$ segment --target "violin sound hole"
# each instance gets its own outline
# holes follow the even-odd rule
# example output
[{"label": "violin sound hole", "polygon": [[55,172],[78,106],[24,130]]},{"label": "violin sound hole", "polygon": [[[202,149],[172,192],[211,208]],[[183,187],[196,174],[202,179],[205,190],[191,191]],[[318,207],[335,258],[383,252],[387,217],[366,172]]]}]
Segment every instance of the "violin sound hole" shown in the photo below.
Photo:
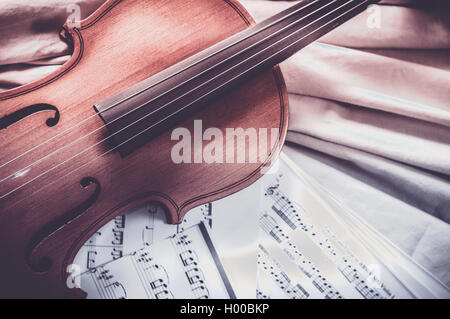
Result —
[{"label": "violin sound hole", "polygon": [[5,129],[9,126],[33,114],[45,111],[54,111],[54,116],[47,119],[45,124],[49,127],[54,127],[59,121],[60,117],[60,113],[57,107],[49,104],[41,103],[40,104],[36,104],[28,106],[15,112],[0,118],[0,129]]},{"label": "violin sound hole", "polygon": [[46,251],[50,251],[53,247],[57,245],[58,235],[62,229],[68,226],[72,222],[79,217],[93,205],[97,200],[101,190],[101,186],[98,180],[92,177],[85,177],[80,182],[81,189],[87,189],[95,186],[95,190],[90,197],[76,207],[68,211],[56,218],[41,229],[31,241],[28,252],[28,263],[32,270],[39,273],[43,273],[48,272],[51,268],[53,263],[50,257],[46,255]]}]

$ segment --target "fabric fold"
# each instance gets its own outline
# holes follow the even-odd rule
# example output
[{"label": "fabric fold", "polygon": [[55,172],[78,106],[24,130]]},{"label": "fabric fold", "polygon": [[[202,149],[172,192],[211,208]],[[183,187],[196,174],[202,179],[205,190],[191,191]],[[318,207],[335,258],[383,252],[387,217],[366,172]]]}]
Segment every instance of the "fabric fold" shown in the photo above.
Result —
[{"label": "fabric fold", "polygon": [[337,159],[346,161],[348,165],[343,166],[341,161],[336,162],[336,168],[341,169],[354,177],[379,189],[393,196],[438,218],[450,223],[450,189],[447,178],[414,167],[400,162],[394,161],[356,149],[318,139],[301,133],[290,131],[287,136],[287,141],[324,153]]},{"label": "fabric fold", "polygon": [[351,105],[340,102],[302,95],[290,94],[289,101],[291,108],[289,130],[309,135],[328,142],[339,144],[410,165],[450,176],[450,128],[415,119],[374,110],[369,108]]}]

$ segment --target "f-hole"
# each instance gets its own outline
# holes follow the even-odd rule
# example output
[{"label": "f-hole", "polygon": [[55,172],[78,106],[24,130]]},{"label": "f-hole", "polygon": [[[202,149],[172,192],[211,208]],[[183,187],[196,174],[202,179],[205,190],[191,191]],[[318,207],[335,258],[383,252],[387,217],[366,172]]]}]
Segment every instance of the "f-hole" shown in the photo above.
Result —
[{"label": "f-hole", "polygon": [[29,116],[40,112],[47,111],[54,111],[54,116],[50,117],[46,120],[46,124],[48,127],[52,127],[56,125],[59,121],[60,117],[60,113],[57,107],[52,105],[43,103],[35,104],[26,107],[0,118],[0,129],[5,129],[11,125]]},{"label": "f-hole", "polygon": [[101,185],[94,177],[85,177],[80,182],[81,189],[88,189],[91,185],[95,186],[95,190],[90,197],[76,207],[66,212],[53,220],[42,228],[34,237],[31,241],[28,252],[28,264],[33,271],[40,273],[48,272],[51,268],[53,263],[50,257],[45,255],[45,253],[40,253],[46,245],[44,244],[54,239],[58,233],[72,222],[79,217],[93,205],[97,200],[101,190]]}]

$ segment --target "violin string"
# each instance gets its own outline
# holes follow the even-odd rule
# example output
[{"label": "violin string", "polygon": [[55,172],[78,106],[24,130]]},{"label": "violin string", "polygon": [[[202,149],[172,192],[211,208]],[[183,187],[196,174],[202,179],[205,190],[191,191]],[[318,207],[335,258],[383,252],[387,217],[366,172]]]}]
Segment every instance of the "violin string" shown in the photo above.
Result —
[{"label": "violin string", "polygon": [[[185,81],[177,86],[180,86],[196,78],[202,74],[236,56],[250,49],[260,43],[261,43],[294,25],[301,22],[311,15],[317,12],[339,0],[333,0],[332,2],[328,2],[325,6],[321,7],[309,14],[293,22],[267,37],[264,38],[248,47],[244,50],[240,51],[224,60],[220,63],[213,66],[205,70],[186,81]],[[107,125],[102,125],[85,135],[76,139],[73,141],[55,150],[25,167],[0,180],[0,183],[38,164],[53,155],[71,146],[105,127]],[[115,135],[138,122],[155,113],[177,100],[175,99],[153,111],[142,118],[131,124],[110,135],[101,142],[102,142]],[[150,100],[129,111],[108,123],[108,125],[124,117],[128,114],[154,101],[158,98],[167,93],[167,92]],[[296,31],[300,31],[317,21],[316,20]],[[209,80],[187,93],[189,93],[209,82]],[[177,87],[169,89],[169,93]],[[215,77],[221,76],[224,72]],[[350,2],[349,0],[344,5]],[[96,113],[92,116],[98,115]],[[183,97],[181,96],[177,98]]]},{"label": "violin string", "polygon": [[[300,11],[323,0],[317,0],[309,3],[284,16],[281,18],[274,21],[253,33],[250,34],[245,37],[241,38],[234,42],[217,51],[215,51],[207,56],[177,71],[141,90],[114,103],[106,109],[96,113],[83,120],[52,137],[23,153],[1,165],[0,168],[3,167],[42,146],[73,129],[78,127],[90,119],[95,117],[100,114],[107,111],[112,108],[140,94],[185,71],[230,48],[238,44],[243,41],[248,39],[269,28],[282,21],[287,19]],[[238,54],[242,53],[254,46],[247,47],[243,50],[238,52]],[[213,68],[227,61],[228,58],[213,66]],[[260,41],[265,41],[273,35],[278,34],[279,30],[275,34],[271,34],[270,36],[263,39]],[[189,81],[209,70],[208,69],[188,80]],[[196,55],[199,55],[203,52],[200,52],[189,58],[195,58]],[[131,112],[136,111],[134,109],[123,115],[124,116]],[[219,44],[219,43],[209,48],[210,49]],[[298,20],[294,23],[301,22],[301,20]],[[114,120],[114,121],[120,119],[120,117]],[[184,84],[186,81],[180,84],[180,85]],[[103,125],[100,129],[107,125]],[[86,136],[80,137],[82,138],[87,137]],[[248,31],[245,30],[241,32]],[[235,35],[238,36],[239,33]],[[170,89],[175,89],[176,87]],[[302,18],[308,17],[306,16]]]},{"label": "violin string", "polygon": [[[331,2],[307,15],[302,17],[302,19],[294,21],[288,25],[267,37],[261,40],[249,47],[235,54],[224,60],[220,63],[214,66],[209,68],[201,73],[196,75],[192,78],[178,85],[179,86],[192,80],[211,69],[223,63],[237,55],[250,49],[260,43],[294,25],[300,22],[308,17],[313,14],[338,0],[335,0]],[[53,151],[42,158],[17,171],[2,179],[0,182],[2,182],[22,172],[39,163],[62,150],[67,148],[71,146],[81,140],[91,135],[105,127],[107,125],[103,125],[81,137]],[[198,87],[181,96],[174,100],[162,106],[148,114],[142,118],[138,120],[138,121],[142,120],[151,115],[157,112],[180,98],[211,81],[206,81],[208,82],[203,83]],[[130,113],[150,103],[165,94],[162,94],[144,103],[113,120],[107,124],[110,124],[116,121]],[[136,121],[114,133],[107,137],[111,137],[119,133],[124,130],[130,126],[134,125],[137,121]],[[308,25],[298,30],[298,32],[302,30],[309,25]],[[172,88],[169,92],[173,90],[176,88]],[[315,22],[314,20],[311,24]]]},{"label": "violin string", "polygon": [[[62,165],[98,145],[102,143],[108,139],[113,136],[108,136],[108,137],[98,142],[79,153],[69,158],[39,175],[4,195],[1,198],[5,197],[11,193],[24,186],[30,183],[58,167]],[[130,141],[138,136],[143,133],[179,112],[183,110],[182,109],[175,112],[151,126],[109,150],[93,159],[94,160],[111,152]],[[343,14],[327,23],[319,28],[311,32],[307,35],[296,41],[280,51],[283,51],[326,26],[331,23],[360,6],[366,3],[368,1],[364,1],[357,6],[349,10]],[[216,90],[237,78],[243,74],[256,67],[273,57],[275,55],[279,53],[278,51],[277,53],[264,60],[257,65],[253,66],[215,89]],[[204,95],[198,99],[183,107],[183,109],[191,105],[204,97]],[[330,14],[340,8],[338,8],[333,11],[322,17],[313,22],[316,22]],[[281,41],[286,39],[301,30],[297,30],[296,32],[278,41]],[[139,119],[128,126],[133,125],[141,119]],[[71,173],[71,172],[63,176],[64,177]],[[348,4],[350,1],[344,4]],[[257,54],[253,55],[256,56]]]},{"label": "violin string", "polygon": [[[224,51],[250,38],[284,20],[304,9],[322,1],[328,1],[325,6],[318,9],[319,10],[338,0],[329,1],[331,0],[317,0],[311,2],[304,5],[292,12],[275,21],[274,21],[253,33],[243,38],[239,39],[235,42],[220,49],[183,68],[168,76],[152,84],[148,87],[142,89],[114,103],[104,110],[102,112],[106,111],[125,102],[134,97],[150,89],[175,76],[205,61],[210,58],[215,56]],[[169,92],[197,77],[205,73],[209,70],[227,61],[231,58],[238,54],[240,54],[250,49],[262,41],[264,41],[277,34],[286,28],[283,28],[263,39],[240,51],[228,58],[223,60],[219,63],[205,70],[186,81],[171,88]],[[295,23],[301,22],[301,20],[311,15],[309,14],[301,19],[294,22]],[[207,49],[207,50],[212,48],[221,43],[219,43]],[[195,55],[190,58],[193,58],[197,55]],[[235,35],[237,37],[239,33]],[[240,31],[245,32],[246,30]],[[197,53],[201,54],[202,52]]]},{"label": "violin string", "polygon": [[[348,13],[363,5],[367,4],[371,0],[366,0],[337,17],[323,25],[319,28],[309,33],[305,36],[299,39],[267,58],[243,72],[238,75],[215,89],[216,90],[251,70],[257,67],[281,52],[286,50],[304,39],[320,30],[326,26],[344,16]],[[168,117],[151,126],[145,129],[121,143],[113,147],[107,151],[97,156],[73,170],[62,176],[50,183],[33,192],[33,194],[42,190],[52,185],[56,182],[77,171],[99,158],[104,156],[110,153],[125,144],[129,142],[138,136],[147,131],[156,125],[160,122],[168,118]],[[102,140],[79,153],[57,165],[42,173],[36,177],[11,191],[1,197],[0,198],[1,199],[7,196],[13,192],[30,183],[65,163],[82,154],[93,147],[103,142]],[[315,23],[331,13],[329,13],[314,21]],[[178,110],[169,116],[170,117],[181,111],[182,110]],[[196,101],[202,99],[204,96],[190,103],[191,104],[196,103]],[[291,34],[283,39],[290,38]],[[345,4],[347,4],[353,1],[350,1]],[[183,108],[190,106],[188,105]],[[109,137],[105,138],[108,139]]]}]

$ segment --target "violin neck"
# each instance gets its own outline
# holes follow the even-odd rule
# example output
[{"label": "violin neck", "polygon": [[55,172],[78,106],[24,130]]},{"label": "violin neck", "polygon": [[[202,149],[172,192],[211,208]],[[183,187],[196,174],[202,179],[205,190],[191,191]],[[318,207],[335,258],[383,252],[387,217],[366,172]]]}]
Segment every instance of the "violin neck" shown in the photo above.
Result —
[{"label": "violin neck", "polygon": [[379,2],[375,0],[313,0],[304,1],[209,48],[167,69],[138,83],[122,92],[95,105],[95,109],[105,123],[117,149],[122,156],[126,156],[162,132],[172,127],[185,118],[194,114],[207,102],[244,80],[283,61],[298,51],[363,11],[371,4]]}]

